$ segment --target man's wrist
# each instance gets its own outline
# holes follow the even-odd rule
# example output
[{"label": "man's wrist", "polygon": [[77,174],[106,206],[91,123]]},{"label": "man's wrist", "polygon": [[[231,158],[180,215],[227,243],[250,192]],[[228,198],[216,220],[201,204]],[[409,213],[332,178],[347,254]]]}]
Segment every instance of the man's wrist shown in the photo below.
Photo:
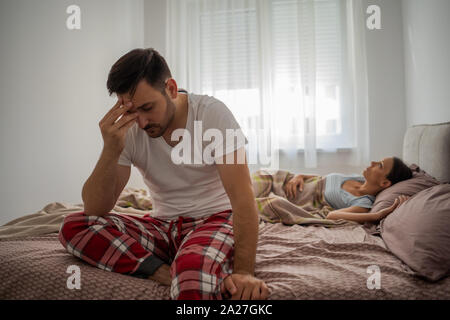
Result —
[{"label": "man's wrist", "polygon": [[121,154],[121,152],[104,147],[102,151],[102,156],[111,161],[115,161],[119,159]]},{"label": "man's wrist", "polygon": [[251,272],[247,270],[243,270],[241,269],[239,270],[233,270],[233,274],[247,275],[254,276],[254,272]]}]

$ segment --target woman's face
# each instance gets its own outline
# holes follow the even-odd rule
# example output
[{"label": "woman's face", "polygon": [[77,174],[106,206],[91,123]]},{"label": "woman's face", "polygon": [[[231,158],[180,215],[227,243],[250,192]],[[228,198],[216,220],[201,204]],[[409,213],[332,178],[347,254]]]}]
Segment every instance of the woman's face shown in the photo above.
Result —
[{"label": "woman's face", "polygon": [[385,158],[380,161],[372,161],[370,166],[366,168],[363,172],[364,177],[369,183],[377,185],[384,189],[390,186],[391,182],[386,178],[392,169],[394,161],[392,157],[390,158]]}]

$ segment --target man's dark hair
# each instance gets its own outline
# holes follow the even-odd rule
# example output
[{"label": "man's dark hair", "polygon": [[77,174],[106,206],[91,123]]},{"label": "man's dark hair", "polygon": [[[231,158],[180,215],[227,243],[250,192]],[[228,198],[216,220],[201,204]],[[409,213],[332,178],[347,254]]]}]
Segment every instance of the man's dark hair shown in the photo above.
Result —
[{"label": "man's dark hair", "polygon": [[391,183],[392,185],[398,182],[409,179],[412,177],[412,170],[400,159],[394,156],[393,161],[393,166],[390,172],[387,176],[387,179],[392,182]]},{"label": "man's dark hair", "polygon": [[166,79],[171,78],[171,72],[165,60],[157,51],[152,48],[143,49],[139,48],[131,51],[124,55],[112,66],[108,76],[107,84],[107,88],[110,95],[113,93],[124,94],[129,92],[132,97],[136,90],[137,85],[142,79],[146,80],[148,84],[165,94],[165,83]]}]

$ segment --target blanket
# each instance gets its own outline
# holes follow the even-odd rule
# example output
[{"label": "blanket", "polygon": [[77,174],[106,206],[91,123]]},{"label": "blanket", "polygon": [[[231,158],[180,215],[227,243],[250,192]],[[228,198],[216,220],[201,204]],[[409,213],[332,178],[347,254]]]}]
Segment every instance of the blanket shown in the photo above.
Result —
[{"label": "blanket", "polygon": [[[18,238],[30,236],[35,236],[58,232],[64,219],[69,214],[84,211],[84,204],[70,204],[59,202],[54,202],[48,204],[42,209],[35,213],[20,217],[9,222],[0,227],[0,239],[13,238]],[[150,196],[145,189],[125,188],[121,194],[115,206],[110,212],[142,217],[152,209]]]},{"label": "blanket", "polygon": [[[259,214],[262,221],[273,223],[282,223],[288,225],[298,224],[303,225],[321,225],[329,227],[338,226],[346,224],[357,224],[343,220],[332,220],[326,219],[327,213],[333,209],[326,202],[324,198],[324,178],[317,177],[306,180],[303,189],[292,202],[288,200],[282,187],[295,175],[287,171],[280,170],[272,172],[260,170],[252,174],[252,182],[256,198]],[[65,216],[71,213],[84,211],[84,204],[69,204],[58,202],[54,202],[47,205],[36,213],[23,216],[13,220],[0,227],[0,239],[42,235],[59,231]],[[150,195],[145,189],[125,188],[111,212],[142,217],[144,215],[152,211],[152,200]]]},{"label": "blanket", "polygon": [[346,224],[356,224],[353,222],[342,220],[334,220],[326,219],[327,214],[334,209],[326,202],[324,195],[325,185],[325,177],[317,176],[305,180],[302,192],[298,192],[294,199],[288,200],[283,187],[295,176],[288,171],[280,170],[259,170],[252,174],[252,183],[258,209],[261,219],[267,222],[274,223],[282,223],[286,225],[292,225],[296,224],[303,225],[321,225],[329,227],[340,226]]},{"label": "blanket", "polygon": [[[255,267],[255,276],[265,282],[271,291],[269,299],[274,300],[297,299],[301,300],[322,299],[343,300],[416,299],[450,299],[450,276],[433,284],[417,276],[387,249],[382,239],[366,233],[362,226],[346,226],[331,228],[320,226],[303,226],[299,225],[287,226],[280,223],[267,223],[263,221],[259,233]],[[99,269],[71,254],[61,246],[57,233],[32,237],[0,240],[0,299],[5,300],[19,299],[48,300],[128,300],[169,299],[169,288],[154,281]],[[68,289],[66,284],[70,275],[67,271],[72,266],[79,266],[81,277],[81,290]],[[381,277],[381,289],[368,289],[373,272],[370,266],[380,267]]]},{"label": "blanket", "polygon": [[[306,225],[287,226],[282,223],[269,223],[266,210],[260,224],[255,269],[255,276],[265,281],[271,291],[271,299],[450,299],[450,276],[436,283],[430,283],[420,278],[388,250],[382,239],[371,235],[359,224],[338,226],[331,228],[324,221],[326,210],[317,209],[312,201],[313,210],[307,212],[311,217],[300,211],[292,219],[307,221]],[[49,204],[36,213],[18,218],[0,227],[0,299],[137,299],[168,299],[170,289],[153,281],[98,269],[69,253],[60,244],[57,233],[64,218],[69,213],[84,211],[82,204],[75,205],[56,202]],[[137,216],[146,215],[151,207],[151,198],[144,189],[125,188],[112,212]],[[270,183],[263,184],[255,180],[259,198],[269,197],[271,192],[281,198],[285,198],[279,187],[292,177],[286,173],[277,172],[263,175]],[[68,290],[66,283],[68,277],[67,268],[74,265],[79,266],[82,276],[82,290]],[[380,290],[370,290],[367,285],[370,275],[369,268],[374,265],[379,267],[382,274]],[[320,187],[320,178],[305,183],[305,196],[313,185]],[[285,217],[274,215],[272,221],[287,221]],[[294,200],[293,206],[303,208],[303,202]],[[263,208],[265,200],[257,200]],[[269,186],[272,191],[267,193]],[[314,194],[320,195],[320,190]],[[309,218],[318,220],[304,220]]]}]

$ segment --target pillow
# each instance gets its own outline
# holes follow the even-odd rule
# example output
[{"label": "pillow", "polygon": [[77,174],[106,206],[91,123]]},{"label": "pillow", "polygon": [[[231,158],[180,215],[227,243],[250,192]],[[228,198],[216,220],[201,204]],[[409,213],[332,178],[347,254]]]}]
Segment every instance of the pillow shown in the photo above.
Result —
[{"label": "pillow", "polygon": [[386,189],[382,191],[377,195],[370,212],[376,212],[388,207],[390,207],[398,196],[403,195],[412,196],[421,191],[439,184],[441,183],[438,180],[431,176],[414,164],[413,164],[408,167],[413,171],[413,178],[399,182]]},{"label": "pillow", "polygon": [[441,184],[422,191],[417,194],[408,200],[396,209],[381,222],[381,235],[389,250],[406,264],[419,275],[424,277],[429,280],[436,281],[445,276],[450,274],[450,184]]}]

